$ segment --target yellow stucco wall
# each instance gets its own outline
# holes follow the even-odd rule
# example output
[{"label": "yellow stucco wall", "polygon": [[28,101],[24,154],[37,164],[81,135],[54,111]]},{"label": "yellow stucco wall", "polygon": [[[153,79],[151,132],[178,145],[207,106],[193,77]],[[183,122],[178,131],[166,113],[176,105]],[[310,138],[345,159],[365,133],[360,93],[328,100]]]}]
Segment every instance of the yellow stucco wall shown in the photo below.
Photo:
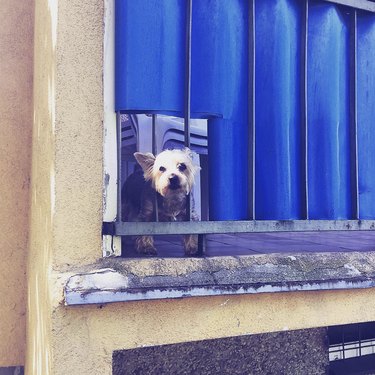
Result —
[{"label": "yellow stucco wall", "polygon": [[51,375],[75,374],[90,375],[108,375],[112,373],[111,364],[113,350],[160,344],[255,333],[312,327],[375,319],[375,290],[265,294],[260,295],[209,297],[172,300],[120,303],[104,306],[65,307],[63,299],[63,285],[76,266],[92,263],[101,256],[101,244],[103,149],[103,0],[35,0],[35,22],[34,124],[31,195],[31,216],[28,283],[29,287],[26,374]]},{"label": "yellow stucco wall", "polygon": [[0,152],[0,259],[0,367],[18,365],[23,365],[24,361],[26,324],[26,268],[28,229],[30,163],[31,155],[32,106],[33,39],[33,0],[14,1],[6,0],[0,0]]},{"label": "yellow stucco wall", "polygon": [[112,354],[113,350],[206,339],[321,326],[351,322],[375,320],[375,294],[373,290],[352,291],[266,294],[241,296],[204,297],[188,299],[123,303],[104,306],[57,308],[54,312],[53,319],[57,332],[54,336],[54,374],[61,375],[68,373],[81,374],[108,375],[112,374]]}]

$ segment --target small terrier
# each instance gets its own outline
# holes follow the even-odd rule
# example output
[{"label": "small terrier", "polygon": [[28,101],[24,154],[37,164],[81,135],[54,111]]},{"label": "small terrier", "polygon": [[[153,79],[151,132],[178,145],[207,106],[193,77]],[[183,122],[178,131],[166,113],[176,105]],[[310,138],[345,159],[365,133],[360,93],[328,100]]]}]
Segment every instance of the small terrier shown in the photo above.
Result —
[{"label": "small terrier", "polygon": [[[147,222],[156,221],[155,204],[157,199],[158,215],[159,221],[186,221],[188,217],[186,210],[187,200],[194,184],[194,176],[201,168],[193,164],[191,151],[186,148],[182,150],[166,150],[155,156],[151,153],[133,153],[142,170],[136,169],[127,179],[122,190],[122,216],[124,221],[133,222]],[[135,240],[136,249],[138,253],[151,256],[157,255],[152,236],[138,236]],[[198,235],[184,235],[183,240],[185,255],[195,255],[198,250]],[[198,216],[194,210],[193,198],[191,200],[191,220],[198,221]]]}]

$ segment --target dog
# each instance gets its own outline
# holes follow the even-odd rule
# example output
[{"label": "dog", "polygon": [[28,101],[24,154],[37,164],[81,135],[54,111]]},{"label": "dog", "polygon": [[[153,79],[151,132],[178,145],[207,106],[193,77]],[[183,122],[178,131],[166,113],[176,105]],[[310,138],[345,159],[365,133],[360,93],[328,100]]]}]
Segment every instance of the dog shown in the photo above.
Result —
[{"label": "dog", "polygon": [[[188,221],[188,214],[186,207],[194,182],[194,177],[201,167],[194,165],[192,158],[193,154],[190,149],[186,148],[180,150],[166,150],[155,156],[151,153],[145,153],[135,152],[134,156],[140,166],[127,179],[122,190],[122,216],[124,221],[133,222],[145,222],[156,221],[155,207],[158,206],[158,220],[163,222],[172,221]],[[135,240],[136,251],[140,254],[151,256],[157,255],[152,236],[138,236]],[[190,256],[195,255],[198,250],[198,235],[184,235],[183,240],[185,255]],[[198,221],[199,217],[195,211],[193,199],[191,199],[191,220]]]}]

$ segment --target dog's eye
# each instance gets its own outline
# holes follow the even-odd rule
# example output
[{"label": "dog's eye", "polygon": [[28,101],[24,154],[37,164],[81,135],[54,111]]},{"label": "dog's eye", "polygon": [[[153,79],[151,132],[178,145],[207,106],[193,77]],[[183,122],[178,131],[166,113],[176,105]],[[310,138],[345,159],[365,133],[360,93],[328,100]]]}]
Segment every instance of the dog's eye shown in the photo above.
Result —
[{"label": "dog's eye", "polygon": [[181,171],[182,172],[186,170],[186,165],[183,163],[181,163],[181,165],[180,163],[178,167],[179,171]]},{"label": "dog's eye", "polygon": [[160,172],[165,172],[166,170],[166,168],[162,166],[160,166],[159,169]]}]

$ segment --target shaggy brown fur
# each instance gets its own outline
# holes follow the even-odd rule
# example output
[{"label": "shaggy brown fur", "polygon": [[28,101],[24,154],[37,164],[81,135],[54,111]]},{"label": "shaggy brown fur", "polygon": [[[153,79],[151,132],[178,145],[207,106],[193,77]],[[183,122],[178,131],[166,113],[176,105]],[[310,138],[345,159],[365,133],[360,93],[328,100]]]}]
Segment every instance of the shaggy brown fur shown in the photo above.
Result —
[{"label": "shaggy brown fur", "polygon": [[[165,150],[156,157],[150,153],[135,153],[134,155],[142,169],[135,170],[133,174],[129,176],[124,185],[122,192],[122,216],[124,221],[133,221],[146,222],[155,221],[156,217],[155,212],[155,200],[157,200],[158,212],[158,217],[159,221],[185,221],[188,219],[186,209],[187,200],[194,182],[194,175],[201,168],[193,164],[189,148],[182,150]],[[157,255],[152,236],[138,236],[135,240],[136,249],[138,253],[148,255]],[[184,243],[185,255],[193,255],[197,253],[198,247],[198,239],[196,235],[185,235],[183,243]],[[195,221],[200,219],[194,210],[194,202],[191,198],[191,219]]]}]

